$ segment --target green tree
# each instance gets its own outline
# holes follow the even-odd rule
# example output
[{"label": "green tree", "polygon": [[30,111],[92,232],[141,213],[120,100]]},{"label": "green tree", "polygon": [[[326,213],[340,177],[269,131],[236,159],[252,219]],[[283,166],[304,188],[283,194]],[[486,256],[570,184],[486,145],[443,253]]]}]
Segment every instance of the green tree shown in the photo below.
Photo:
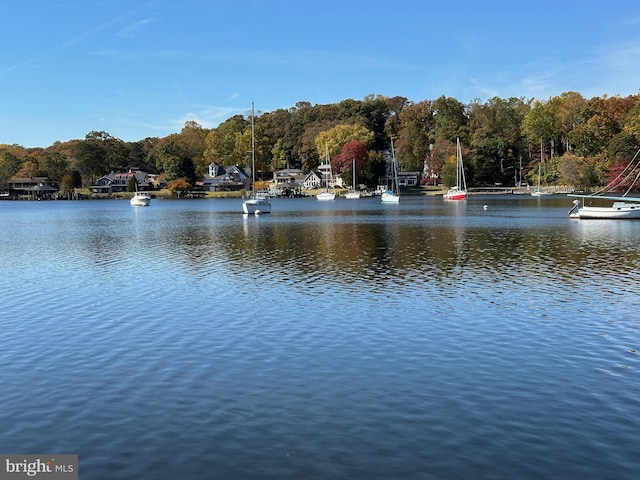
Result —
[{"label": "green tree", "polygon": [[576,187],[584,186],[584,182],[581,178],[580,171],[580,162],[577,156],[566,154],[559,158],[559,163],[558,167],[559,175],[559,179],[562,184]]},{"label": "green tree", "polygon": [[399,167],[401,171],[422,171],[424,167],[425,161],[430,151],[430,145],[434,143],[433,131],[435,124],[435,119],[433,115],[432,102],[428,101],[425,101],[407,106],[403,109],[400,115],[400,121],[401,127],[397,141],[397,149],[403,153],[398,158]]},{"label": "green tree", "polygon": [[128,182],[127,189],[128,192],[133,192],[137,191],[138,184],[137,180],[135,176],[131,176],[131,177]]},{"label": "green tree", "polygon": [[457,184],[457,155],[454,153],[453,155],[449,155],[442,166],[441,175],[441,180],[442,184],[446,187],[451,187]]},{"label": "green tree", "polygon": [[455,142],[456,138],[466,138],[468,135],[468,118],[466,114],[465,107],[462,103],[453,98],[441,96],[433,103],[432,109],[435,121],[433,131],[433,138],[436,142],[443,141]]},{"label": "green tree", "polygon": [[40,158],[39,165],[40,169],[45,172],[48,177],[56,181],[60,181],[64,175],[68,170],[70,162],[62,153],[54,150],[46,150]]},{"label": "green tree", "polygon": [[209,163],[214,162],[223,165],[234,165],[243,160],[237,158],[236,151],[236,138],[237,134],[241,134],[248,128],[248,121],[241,115],[236,115],[221,123],[215,130],[210,131],[205,138],[204,162],[208,165]]},{"label": "green tree", "polygon": [[620,120],[622,131],[626,134],[636,139],[636,141],[640,141],[640,102],[637,102],[622,116]]},{"label": "green tree", "polygon": [[526,141],[530,144],[534,145],[543,141],[549,142],[554,136],[555,121],[553,109],[549,105],[539,101],[535,101],[531,108],[525,116],[522,122],[522,133]]},{"label": "green tree", "polygon": [[172,134],[157,145],[155,149],[156,162],[164,173],[167,183],[180,178],[185,178],[190,182],[195,182],[195,175],[194,166],[191,158],[188,153],[187,149],[184,145],[179,134]]},{"label": "green tree", "polygon": [[62,195],[67,196],[67,198],[71,198],[73,193],[75,189],[82,186],[82,179],[78,171],[72,171],[64,174],[61,180],[59,185],[60,191]]},{"label": "green tree", "polygon": [[9,179],[15,175],[18,171],[21,163],[19,158],[9,150],[0,151],[0,188],[6,188]]},{"label": "green tree", "polygon": [[281,138],[276,141],[271,152],[272,156],[273,167],[277,170],[284,169],[289,165],[288,158],[289,160],[288,153],[284,146],[284,142]]},{"label": "green tree", "polygon": [[74,157],[76,162],[76,166],[83,176],[87,178],[92,182],[102,175],[108,172],[107,167],[107,153],[103,138],[99,132],[91,132],[86,135],[85,140],[76,144],[74,151]]},{"label": "green tree", "polygon": [[209,131],[194,121],[187,121],[180,133],[181,141],[184,148],[184,154],[190,158],[193,165],[196,177],[202,177],[206,171],[207,167],[210,162],[207,162],[204,154],[206,147],[206,139]]},{"label": "green tree", "polygon": [[467,178],[467,183],[481,185],[510,184],[514,182],[515,172],[519,165],[519,159],[525,147],[521,131],[523,120],[529,111],[529,105],[522,99],[512,97],[506,100],[495,97],[490,99],[484,104],[473,102],[469,109],[471,144],[470,162],[465,161],[465,166],[470,165],[470,174]]},{"label": "green tree", "polygon": [[548,103],[549,107],[554,113],[555,122],[554,129],[555,134],[559,141],[561,149],[559,153],[572,151],[572,146],[569,137],[571,131],[579,126],[584,121],[582,113],[583,107],[585,100],[579,93],[570,91],[562,93],[559,97],[552,97]]},{"label": "green tree", "polygon": [[362,171],[358,176],[358,182],[365,184],[369,187],[373,187],[377,186],[379,178],[385,176],[386,174],[387,165],[384,157],[381,152],[374,151],[370,151],[367,163],[363,166]]},{"label": "green tree", "polygon": [[[406,97],[396,96],[394,97],[385,97],[385,101],[387,108],[387,115],[384,127],[384,133],[386,138],[398,138],[401,128],[401,122],[400,117],[403,110],[411,104]],[[386,144],[378,148],[379,150],[386,149],[387,145]]]}]

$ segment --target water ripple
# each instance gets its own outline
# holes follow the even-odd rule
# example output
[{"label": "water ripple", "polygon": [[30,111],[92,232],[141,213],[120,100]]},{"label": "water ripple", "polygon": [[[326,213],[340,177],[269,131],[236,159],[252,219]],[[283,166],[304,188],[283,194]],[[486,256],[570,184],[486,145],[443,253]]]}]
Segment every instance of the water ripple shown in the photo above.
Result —
[{"label": "water ripple", "polygon": [[269,216],[243,218],[235,202],[162,202],[134,212],[123,202],[64,202],[35,205],[14,201],[17,211],[0,202],[0,243],[11,246],[11,258],[3,256],[0,384],[5,388],[0,416],[5,432],[0,448],[6,451],[63,451],[80,453],[83,473],[93,478],[202,478],[202,471],[223,478],[608,478],[632,479],[636,477],[640,361],[638,256],[640,226],[569,222],[562,203],[490,197],[491,207],[485,212],[474,198],[454,206],[429,198],[408,199],[395,209],[381,209],[378,202],[335,203],[333,207],[305,201],[284,203]]}]

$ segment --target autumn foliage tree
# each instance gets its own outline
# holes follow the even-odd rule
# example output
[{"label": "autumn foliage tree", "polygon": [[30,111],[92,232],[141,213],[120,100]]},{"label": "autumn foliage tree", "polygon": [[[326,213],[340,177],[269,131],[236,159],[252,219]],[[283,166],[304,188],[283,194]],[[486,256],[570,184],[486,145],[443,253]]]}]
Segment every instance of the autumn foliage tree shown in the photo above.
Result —
[{"label": "autumn foliage tree", "polygon": [[174,180],[168,183],[167,187],[173,194],[175,196],[179,198],[183,196],[190,191],[193,190],[193,185],[189,182],[187,178],[182,177]]},{"label": "autumn foliage tree", "polygon": [[352,141],[345,144],[342,149],[341,153],[334,157],[331,162],[333,171],[341,175],[345,183],[350,185],[353,180],[353,166],[355,160],[355,166],[356,178],[362,178],[362,172],[369,159],[368,156],[368,151],[365,144],[359,141]]},{"label": "autumn foliage tree", "polygon": [[[637,182],[640,175],[640,171],[638,168],[638,162],[631,164],[627,161],[619,162],[609,167],[606,177],[607,185],[614,191],[625,192],[633,187]],[[635,168],[631,166],[635,164]]]}]

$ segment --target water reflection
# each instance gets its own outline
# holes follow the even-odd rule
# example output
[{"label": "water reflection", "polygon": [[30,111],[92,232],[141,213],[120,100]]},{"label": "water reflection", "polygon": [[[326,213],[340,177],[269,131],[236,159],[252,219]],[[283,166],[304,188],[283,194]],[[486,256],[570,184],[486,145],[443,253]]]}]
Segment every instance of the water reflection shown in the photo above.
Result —
[{"label": "water reflection", "polygon": [[126,257],[129,250],[144,256],[163,255],[167,261],[187,266],[202,278],[215,266],[234,272],[234,265],[277,278],[324,279],[347,285],[356,282],[450,282],[473,277],[489,279],[505,275],[515,278],[541,275],[561,278],[563,282],[573,283],[590,268],[604,275],[622,270],[631,271],[638,260],[638,224],[631,222],[577,222],[567,219],[564,206],[548,209],[540,216],[534,216],[540,206],[515,214],[513,204],[493,203],[486,212],[481,207],[485,200],[439,204],[434,200],[421,200],[392,210],[369,204],[357,210],[352,202],[338,209],[319,202],[281,210],[267,216],[243,216],[233,212],[196,209],[160,211],[153,219],[136,217],[133,225],[134,235],[126,234],[126,222],[114,231],[112,220],[94,221],[90,224],[86,253],[100,263],[106,258]]},{"label": "water reflection", "polygon": [[[243,478],[259,470],[271,478],[306,476],[310,464],[321,478],[328,464],[340,478],[405,478],[551,478],[560,471],[578,479],[587,467],[599,479],[614,471],[621,478],[633,478],[637,465],[638,337],[640,222],[577,222],[567,219],[566,198],[543,200],[495,196],[451,204],[436,198],[406,198],[390,209],[375,199],[352,202],[274,201],[272,215],[243,217],[239,201],[154,201],[148,209],[132,209],[125,201],[0,204],[0,242],[8,253],[0,257],[3,317],[0,384],[13,386],[0,411],[0,420],[11,429],[5,449],[28,450],[36,437],[42,447],[81,453],[88,477],[98,478],[116,464],[126,478],[167,477],[166,464],[155,459],[173,455],[177,478],[202,478],[202,458],[225,478]],[[24,374],[39,377],[25,382]]]}]

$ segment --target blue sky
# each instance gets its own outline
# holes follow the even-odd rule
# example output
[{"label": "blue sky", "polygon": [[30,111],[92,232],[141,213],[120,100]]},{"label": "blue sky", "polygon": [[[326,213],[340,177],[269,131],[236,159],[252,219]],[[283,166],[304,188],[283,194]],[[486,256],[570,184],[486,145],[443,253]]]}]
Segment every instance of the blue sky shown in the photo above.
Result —
[{"label": "blue sky", "polygon": [[292,107],[299,101],[328,105],[349,98],[361,100],[367,95],[402,96],[416,102],[446,95],[465,103],[477,99],[520,97],[544,100],[570,90],[588,97],[638,94],[640,86],[640,7],[635,0],[584,1],[542,0],[180,0],[22,0],[3,3],[0,60],[0,143],[36,147],[83,137],[90,131],[104,131],[127,142],[179,132],[186,121],[193,120],[210,129],[235,114],[248,112],[252,101],[263,112]]}]

